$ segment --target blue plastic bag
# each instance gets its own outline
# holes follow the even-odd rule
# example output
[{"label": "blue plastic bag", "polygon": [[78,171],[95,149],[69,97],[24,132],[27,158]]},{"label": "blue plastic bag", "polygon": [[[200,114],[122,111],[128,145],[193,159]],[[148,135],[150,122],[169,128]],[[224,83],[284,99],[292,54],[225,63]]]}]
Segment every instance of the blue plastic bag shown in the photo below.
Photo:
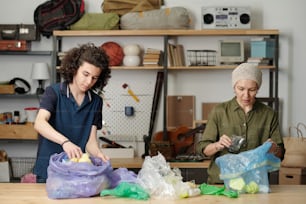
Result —
[{"label": "blue plastic bag", "polygon": [[216,163],[220,169],[220,179],[224,181],[225,186],[229,189],[238,191],[240,193],[266,193],[270,192],[268,174],[270,172],[278,170],[280,166],[280,159],[272,154],[268,152],[272,144],[271,142],[266,142],[260,146],[255,149],[239,153],[240,154],[228,154],[221,156],[216,159]]},{"label": "blue plastic bag", "polygon": [[92,163],[84,162],[73,162],[69,160],[65,152],[59,154],[55,154],[50,157],[50,162],[47,170],[48,176],[46,183],[46,188],[48,197],[54,199],[73,198],[88,197],[92,196],[97,195],[104,189],[110,187],[110,181],[109,177],[113,170],[109,162],[106,163],[101,160],[102,159],[90,157]]}]

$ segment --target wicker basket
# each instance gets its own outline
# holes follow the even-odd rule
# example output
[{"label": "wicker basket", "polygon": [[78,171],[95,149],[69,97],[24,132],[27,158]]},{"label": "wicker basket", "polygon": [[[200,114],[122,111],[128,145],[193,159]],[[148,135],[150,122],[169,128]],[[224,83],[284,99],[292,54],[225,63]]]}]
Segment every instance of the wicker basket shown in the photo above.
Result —
[{"label": "wicker basket", "polygon": [[14,178],[20,178],[24,175],[28,173],[32,172],[36,158],[30,157],[12,157],[10,158],[11,172],[11,177]]},{"label": "wicker basket", "polygon": [[214,50],[187,50],[188,67],[189,66],[212,66],[216,65],[216,51]]},{"label": "wicker basket", "polygon": [[157,141],[155,142],[151,142],[150,145],[150,156],[154,156],[158,154],[158,152],[162,154],[165,158],[166,160],[170,160],[174,158],[175,156],[174,149],[174,145],[172,144],[168,141]]}]

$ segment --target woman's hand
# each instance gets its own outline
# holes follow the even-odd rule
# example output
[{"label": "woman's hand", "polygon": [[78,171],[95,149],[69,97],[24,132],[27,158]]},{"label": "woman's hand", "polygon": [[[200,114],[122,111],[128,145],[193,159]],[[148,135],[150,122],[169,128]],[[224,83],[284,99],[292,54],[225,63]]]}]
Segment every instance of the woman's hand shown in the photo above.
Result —
[{"label": "woman's hand", "polygon": [[269,153],[271,153],[275,155],[276,157],[281,158],[282,156],[282,150],[273,140],[269,138],[267,141],[267,142],[271,142],[272,144],[269,150]]},{"label": "woman's hand", "polygon": [[207,156],[211,156],[215,154],[220,151],[221,151],[225,148],[227,148],[232,144],[231,139],[231,138],[226,135],[222,135],[219,140],[219,141],[209,144],[203,151],[203,153]]},{"label": "woman's hand", "polygon": [[216,144],[215,147],[219,151],[223,150],[225,148],[231,147],[230,146],[232,143],[231,138],[228,136],[224,134],[224,135],[221,136],[218,142],[214,143]]}]

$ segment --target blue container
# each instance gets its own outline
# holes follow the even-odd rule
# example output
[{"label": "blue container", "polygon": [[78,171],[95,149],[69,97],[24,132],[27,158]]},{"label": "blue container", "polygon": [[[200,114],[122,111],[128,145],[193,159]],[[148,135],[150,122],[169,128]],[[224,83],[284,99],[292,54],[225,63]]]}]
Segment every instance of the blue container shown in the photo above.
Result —
[{"label": "blue container", "polygon": [[274,40],[268,39],[269,40],[257,41],[251,41],[251,57],[270,58],[274,58],[275,44]]}]

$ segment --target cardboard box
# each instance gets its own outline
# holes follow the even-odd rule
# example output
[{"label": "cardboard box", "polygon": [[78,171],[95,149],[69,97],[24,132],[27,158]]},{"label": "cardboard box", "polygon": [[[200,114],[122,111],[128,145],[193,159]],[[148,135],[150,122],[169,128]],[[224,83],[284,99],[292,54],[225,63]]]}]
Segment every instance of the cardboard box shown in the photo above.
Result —
[{"label": "cardboard box", "polygon": [[8,161],[4,162],[0,162],[0,182],[10,182],[10,176],[9,165]]},{"label": "cardboard box", "polygon": [[251,41],[251,57],[268,58],[274,58],[274,51],[275,43],[274,41],[270,39],[265,39],[267,40],[257,41]]},{"label": "cardboard box", "polygon": [[293,185],[306,184],[306,168],[293,168],[281,167],[279,171],[279,184],[282,185]]},{"label": "cardboard box", "polygon": [[102,148],[102,151],[103,153],[111,158],[134,158],[134,149],[132,148]]}]

